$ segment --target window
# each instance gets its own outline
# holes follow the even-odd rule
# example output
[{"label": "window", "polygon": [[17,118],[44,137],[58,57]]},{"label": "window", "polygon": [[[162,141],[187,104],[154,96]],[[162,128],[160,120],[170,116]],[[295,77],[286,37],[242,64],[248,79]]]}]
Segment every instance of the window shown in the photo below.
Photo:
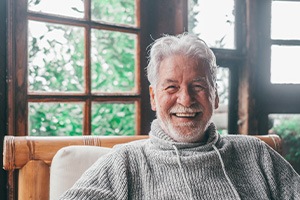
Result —
[{"label": "window", "polygon": [[275,44],[271,46],[271,83],[276,84],[300,84],[300,80],[299,76],[300,72],[300,59],[298,55],[300,55],[300,44],[299,46],[293,45],[277,45]]},{"label": "window", "polygon": [[262,28],[265,24],[260,24],[260,29],[263,33],[260,41],[263,45],[258,52],[262,55],[260,64],[265,67],[258,68],[258,73],[263,74],[259,77],[265,81],[260,81],[261,86],[260,89],[261,94],[264,94],[265,98],[257,98],[260,105],[262,115],[265,115],[261,127],[261,131],[268,132],[268,114],[295,114],[300,113],[299,101],[300,87],[299,69],[300,63],[299,57],[300,49],[300,31],[299,27],[295,25],[299,19],[300,1],[292,1],[274,0],[267,4],[262,4],[261,13],[268,13],[264,15],[268,20],[269,17],[270,26],[266,29]]},{"label": "window", "polygon": [[297,24],[296,20],[300,18],[300,2],[292,1],[272,1],[271,16],[271,40],[272,44],[271,49],[271,83],[276,84],[300,84],[300,80],[299,76],[300,72],[300,60],[299,56],[300,52],[300,27],[295,24]]},{"label": "window", "polygon": [[218,48],[235,49],[235,40],[234,36],[235,20],[234,6],[235,0],[225,0],[220,2],[219,0],[189,0],[189,31],[190,31],[196,34],[206,42],[210,47],[214,48]]},{"label": "window", "polygon": [[[9,72],[10,77],[9,96],[16,101],[10,102],[9,132],[14,132],[18,135],[108,135],[132,135],[140,133],[140,103],[141,99],[140,76],[140,0],[119,0],[109,1],[89,0],[85,1],[81,0],[15,0],[14,13],[15,26],[10,27],[12,44],[11,49],[12,56],[9,62],[12,67]],[[15,81],[12,77],[16,77]]]}]

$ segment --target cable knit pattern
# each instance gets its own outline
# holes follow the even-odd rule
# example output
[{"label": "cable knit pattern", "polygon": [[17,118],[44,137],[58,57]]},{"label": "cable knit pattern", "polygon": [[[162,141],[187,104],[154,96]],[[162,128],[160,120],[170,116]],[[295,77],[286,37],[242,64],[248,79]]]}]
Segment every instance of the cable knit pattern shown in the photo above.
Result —
[{"label": "cable knit pattern", "polygon": [[240,199],[255,200],[261,199],[300,200],[300,177],[286,161],[271,148],[258,139],[252,137],[235,135],[220,137],[213,122],[209,127],[206,133],[208,137],[207,143],[177,143],[164,133],[156,120],[151,125],[150,139],[142,140],[116,146],[112,152],[101,158],[77,181],[73,187],[62,196],[60,200],[75,199],[81,200],[88,199],[117,200],[133,199],[140,200],[183,200],[188,199],[201,200],[215,199],[230,200]]}]

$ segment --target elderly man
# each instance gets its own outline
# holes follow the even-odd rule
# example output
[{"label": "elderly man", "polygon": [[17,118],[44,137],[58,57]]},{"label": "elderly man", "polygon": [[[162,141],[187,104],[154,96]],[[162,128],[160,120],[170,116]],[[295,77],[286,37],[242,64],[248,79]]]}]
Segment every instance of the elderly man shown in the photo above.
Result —
[{"label": "elderly man", "polygon": [[65,193],[61,199],[149,199],[226,199],[230,200],[235,199],[300,199],[300,177],[282,157],[262,142],[255,138],[244,136],[228,136],[220,137],[216,130],[216,126],[211,122],[211,117],[219,102],[216,84],[216,61],[213,53],[206,44],[195,36],[186,33],[178,36],[165,36],[155,41],[151,47],[149,64],[147,69],[150,86],[151,107],[157,114],[157,119],[152,122],[149,139],[133,142],[115,147],[113,151],[104,157],[100,158],[79,180],[72,188]]}]

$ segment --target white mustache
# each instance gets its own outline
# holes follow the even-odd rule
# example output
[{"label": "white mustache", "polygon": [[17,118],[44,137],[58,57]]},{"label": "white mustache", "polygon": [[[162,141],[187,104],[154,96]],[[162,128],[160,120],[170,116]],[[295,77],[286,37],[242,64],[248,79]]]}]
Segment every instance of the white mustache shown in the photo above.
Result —
[{"label": "white mustache", "polygon": [[189,113],[202,112],[203,109],[202,108],[200,105],[193,105],[190,107],[185,107],[180,105],[176,105],[172,107],[169,112],[172,113]]}]

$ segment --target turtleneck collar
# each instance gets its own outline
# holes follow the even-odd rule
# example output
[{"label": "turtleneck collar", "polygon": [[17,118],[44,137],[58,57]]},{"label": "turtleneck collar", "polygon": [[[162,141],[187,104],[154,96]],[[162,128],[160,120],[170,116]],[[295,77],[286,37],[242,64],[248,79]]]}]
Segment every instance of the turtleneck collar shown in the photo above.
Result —
[{"label": "turtleneck collar", "polygon": [[213,145],[217,143],[220,137],[216,130],[216,126],[212,123],[210,124],[205,132],[206,137],[207,135],[207,139],[205,142],[193,143],[187,143],[177,142],[173,139],[166,133],[164,131],[159,124],[158,120],[156,119],[152,122],[151,126],[151,130],[149,134],[151,142],[155,145],[162,149],[173,149],[173,145],[174,145],[179,149],[183,149],[187,150],[191,149],[195,150],[195,148],[196,148],[203,151],[207,150],[211,150]]},{"label": "turtleneck collar", "polygon": [[188,192],[188,199],[193,200],[193,192],[190,186],[192,184],[188,180],[182,166],[183,164],[181,160],[181,153],[185,151],[206,152],[211,151],[215,151],[217,155],[221,165],[222,170],[227,181],[229,185],[232,189],[234,193],[237,200],[240,199],[239,195],[226,171],[225,165],[220,152],[218,148],[217,149],[216,144],[220,139],[220,135],[217,133],[215,124],[213,123],[210,124],[205,132],[205,134],[208,138],[206,142],[198,143],[183,143],[177,142],[171,138],[168,134],[165,133],[159,124],[157,119],[152,122],[151,126],[151,130],[149,134],[151,143],[157,148],[168,150],[175,150],[176,159],[185,185]]}]

